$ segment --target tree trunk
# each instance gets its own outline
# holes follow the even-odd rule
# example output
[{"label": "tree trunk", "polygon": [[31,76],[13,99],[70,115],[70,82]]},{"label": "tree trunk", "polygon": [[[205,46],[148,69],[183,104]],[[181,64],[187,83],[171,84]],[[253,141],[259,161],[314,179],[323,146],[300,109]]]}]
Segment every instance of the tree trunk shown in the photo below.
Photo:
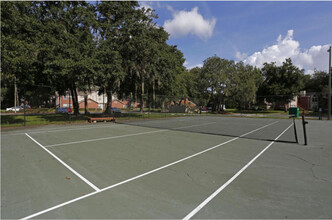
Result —
[{"label": "tree trunk", "polygon": [[151,110],[151,95],[149,95],[149,89],[147,89],[146,91],[147,95],[146,93],[147,101],[147,105],[149,109],[149,113]]},{"label": "tree trunk", "polygon": [[88,96],[86,92],[85,92],[84,96],[85,110],[85,115],[88,115],[89,114],[88,109]]},{"label": "tree trunk", "polygon": [[106,90],[107,98],[107,106],[105,111],[104,112],[104,113],[109,114],[113,113],[112,112],[111,109],[112,111],[112,92],[108,89]]},{"label": "tree trunk", "polygon": [[74,109],[74,114],[77,115],[79,114],[79,109],[78,100],[76,88],[75,84],[73,82],[71,90],[72,102]]},{"label": "tree trunk", "polygon": [[223,112],[225,111],[224,107],[225,105],[224,101],[225,103],[224,99],[225,101],[224,95],[222,95],[221,100],[221,111]]},{"label": "tree trunk", "polygon": [[78,97],[76,85],[74,91],[75,103],[75,107],[74,105],[75,111],[78,113],[76,115],[80,114],[79,113],[79,108]]}]

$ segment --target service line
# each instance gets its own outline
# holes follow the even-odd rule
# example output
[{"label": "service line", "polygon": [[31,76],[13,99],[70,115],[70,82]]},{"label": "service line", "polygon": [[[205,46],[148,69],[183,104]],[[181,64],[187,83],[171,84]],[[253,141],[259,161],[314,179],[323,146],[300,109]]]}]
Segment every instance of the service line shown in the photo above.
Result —
[{"label": "service line", "polygon": [[240,136],[214,146],[207,149],[191,155],[158,168],[152,170],[134,177],[109,186],[99,190],[74,199],[68,201],[49,208],[44,210],[22,218],[22,220],[30,219],[43,214],[59,208],[75,202],[94,195],[113,188],[120,185],[130,182],[137,179],[153,173],[166,168],[174,165],[199,155],[212,150],[219,147],[236,140],[249,134],[257,131],[272,125],[278,122],[278,121],[271,123],[251,131]]}]

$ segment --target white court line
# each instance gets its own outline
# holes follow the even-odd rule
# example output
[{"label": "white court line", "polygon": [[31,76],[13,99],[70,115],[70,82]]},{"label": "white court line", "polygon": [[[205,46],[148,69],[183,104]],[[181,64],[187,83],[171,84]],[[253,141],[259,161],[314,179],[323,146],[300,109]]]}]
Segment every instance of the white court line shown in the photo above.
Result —
[{"label": "white court line", "polygon": [[166,131],[164,130],[159,130],[155,131],[143,132],[137,133],[124,135],[116,136],[107,137],[103,138],[91,139],[79,141],[70,142],[57,144],[49,145],[44,146],[46,147],[50,147],[59,146],[75,144],[82,143],[92,142],[97,141],[113,139],[126,137],[133,136],[141,135],[146,134],[161,132]]},{"label": "white court line", "polygon": [[246,169],[260,156],[281,136],[292,126],[294,125],[292,124],[287,128],[273,141],[267,146],[250,161],[242,168],[232,177],[224,184],[213,193],[206,199],[193,210],[186,216],[182,219],[184,220],[188,220],[191,218],[198,212],[206,205],[216,196],[231,183]]},{"label": "white court line", "polygon": [[82,130],[94,128],[103,128],[120,127],[125,125],[117,125],[113,124],[115,125],[101,126],[95,126],[87,125],[90,127],[80,127],[65,129],[55,129],[47,131],[43,131],[29,132],[31,134],[40,133],[44,133],[59,132],[73,130]]},{"label": "white court line", "polygon": [[[39,131],[40,130],[35,131],[27,132],[18,133],[4,134],[4,136],[21,135],[27,133],[32,134],[43,133],[60,132],[65,132],[71,130],[82,130],[94,128],[110,128],[115,127],[124,126],[126,125],[116,124],[118,125],[99,126],[94,126],[88,125],[83,127],[81,126],[72,128],[64,129],[55,129]],[[87,127],[88,126],[90,127]]]},{"label": "white court line", "polygon": [[236,140],[242,137],[259,130],[272,125],[278,122],[278,121],[274,122],[256,129],[240,136],[227,141],[207,149],[194,154],[181,159],[171,163],[155,169],[139,175],[123,181],[109,186],[99,190],[74,199],[68,201],[41,211],[28,216],[21,219],[24,220],[29,219],[43,214],[48,212],[54,210],[72,203],[83,199],[102,192],[110,189],[115,187],[137,179],[153,173],[166,168],[184,161],[204,153],[226,144]]},{"label": "white court line", "polygon": [[42,145],[30,136],[29,134],[25,133],[26,137],[27,136],[33,141],[47,152],[56,159],[78,177],[85,182],[95,190],[96,190],[97,192],[101,190],[93,184],[72,168],[63,161],[50,151],[47,149]]},{"label": "white court line", "polygon": [[[161,129],[163,130],[152,131],[136,133],[124,135],[116,136],[107,137],[103,138],[91,139],[79,141],[70,142],[57,144],[49,145],[44,146],[46,147],[50,147],[59,146],[75,144],[82,143],[98,141],[113,139],[126,137],[133,136],[141,135],[145,134],[149,134],[153,133],[169,131],[171,129]],[[207,123],[203,124],[195,125],[188,126],[176,128],[174,129],[179,129],[193,127],[202,126],[215,123],[217,122],[210,122],[212,123]]]}]

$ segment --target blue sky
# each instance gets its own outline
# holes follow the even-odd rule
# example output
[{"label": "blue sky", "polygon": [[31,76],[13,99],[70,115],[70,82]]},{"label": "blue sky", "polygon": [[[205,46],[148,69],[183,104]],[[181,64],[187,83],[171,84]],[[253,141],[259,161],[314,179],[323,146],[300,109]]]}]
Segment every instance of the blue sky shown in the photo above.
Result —
[{"label": "blue sky", "polygon": [[291,57],[295,65],[306,70],[309,75],[315,69],[327,71],[328,67],[328,55],[327,50],[332,42],[332,2],[269,2],[217,1],[147,1],[138,3],[142,6],[153,8],[159,17],[155,22],[166,29],[170,34],[169,44],[176,45],[184,54],[186,61],[185,66],[189,68],[202,65],[205,59],[216,54],[218,57],[240,61],[261,67],[264,62],[276,62],[280,65],[286,57]]}]

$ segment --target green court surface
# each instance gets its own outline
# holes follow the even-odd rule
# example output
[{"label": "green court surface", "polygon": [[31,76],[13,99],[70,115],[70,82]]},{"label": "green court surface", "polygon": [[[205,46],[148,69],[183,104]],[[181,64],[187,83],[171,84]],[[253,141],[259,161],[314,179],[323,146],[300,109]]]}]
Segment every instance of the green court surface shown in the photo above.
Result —
[{"label": "green court surface", "polygon": [[301,219],[332,218],[332,121],[310,121],[307,125],[308,145],[304,145],[302,121],[296,120],[299,143],[295,142],[293,121],[289,119],[263,119],[202,116],[155,120],[130,121],[119,123],[102,123],[66,126],[48,126],[22,130],[2,131],[1,138],[1,219],[191,219],[282,219],[286,218]]}]

